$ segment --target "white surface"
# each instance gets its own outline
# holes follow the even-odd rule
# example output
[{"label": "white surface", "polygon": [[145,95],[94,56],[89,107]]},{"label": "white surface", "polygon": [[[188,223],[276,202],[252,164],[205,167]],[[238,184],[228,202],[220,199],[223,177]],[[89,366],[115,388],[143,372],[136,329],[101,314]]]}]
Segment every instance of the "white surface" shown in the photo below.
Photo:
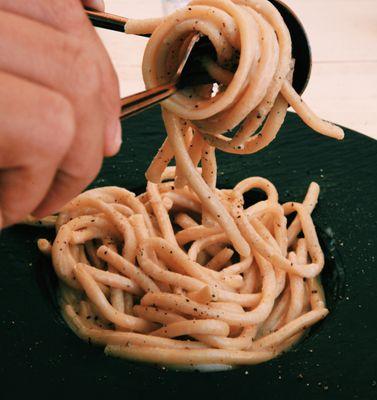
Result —
[{"label": "white surface", "polygon": [[[314,63],[311,80],[303,97],[321,117],[351,128],[377,139],[377,0],[285,0],[302,20],[307,31],[312,47]],[[97,30],[110,54],[119,76],[122,96],[144,90],[140,69],[144,46],[147,39],[134,36],[127,36],[120,33]],[[108,12],[126,16],[142,18],[160,16],[163,12],[161,0],[105,0]]]}]

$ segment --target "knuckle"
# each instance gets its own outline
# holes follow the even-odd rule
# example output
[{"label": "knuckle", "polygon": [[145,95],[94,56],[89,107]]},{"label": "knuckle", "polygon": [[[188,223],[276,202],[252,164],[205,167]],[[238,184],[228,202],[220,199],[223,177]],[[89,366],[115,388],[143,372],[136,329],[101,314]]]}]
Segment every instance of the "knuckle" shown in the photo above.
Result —
[{"label": "knuckle", "polygon": [[67,60],[68,58],[67,68],[70,85],[71,95],[77,99],[84,98],[101,105],[101,109],[105,112],[109,112],[118,115],[120,108],[120,96],[118,76],[104,47],[100,44],[93,46],[78,40],[77,38],[68,38],[64,45],[63,52],[68,53]]},{"label": "knuckle", "polygon": [[73,88],[78,96],[87,97],[91,97],[95,95],[100,95],[102,87],[102,75],[98,63],[95,59],[83,45],[77,45],[72,55],[72,75],[74,78],[74,86]]},{"label": "knuckle", "polygon": [[104,57],[103,74],[102,72],[103,88],[103,92],[104,94],[103,99],[105,103],[106,108],[111,112],[118,116],[120,111],[120,93],[119,80],[115,70],[107,54],[105,59]]},{"label": "knuckle", "polygon": [[57,93],[49,93],[42,102],[43,106],[42,108],[41,125],[44,134],[40,135],[42,139],[36,143],[47,152],[53,153],[54,157],[58,157],[64,154],[68,148],[74,137],[76,129],[75,112],[70,102],[63,96]]}]

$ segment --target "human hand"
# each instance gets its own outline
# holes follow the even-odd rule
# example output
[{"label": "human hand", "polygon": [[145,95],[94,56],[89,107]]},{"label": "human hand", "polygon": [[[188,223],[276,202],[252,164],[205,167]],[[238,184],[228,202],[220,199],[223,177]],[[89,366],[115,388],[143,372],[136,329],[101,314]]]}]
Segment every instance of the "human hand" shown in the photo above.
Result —
[{"label": "human hand", "polygon": [[0,0],[0,228],[18,222],[30,213],[39,218],[56,211],[86,187],[96,176],[101,166],[103,157],[114,155],[119,149],[121,142],[119,87],[116,75],[107,53],[83,11],[82,3],[88,7],[103,9],[103,0],[52,0],[48,1]]}]

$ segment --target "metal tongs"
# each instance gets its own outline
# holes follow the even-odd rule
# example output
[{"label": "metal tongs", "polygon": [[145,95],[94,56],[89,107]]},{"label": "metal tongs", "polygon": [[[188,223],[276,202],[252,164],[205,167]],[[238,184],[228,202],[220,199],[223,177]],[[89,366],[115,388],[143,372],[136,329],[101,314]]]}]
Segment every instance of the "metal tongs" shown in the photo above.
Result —
[{"label": "metal tongs", "polygon": [[[145,110],[159,103],[168,98],[181,89],[207,83],[215,83],[202,66],[200,59],[205,56],[215,58],[216,54],[212,45],[208,38],[197,33],[191,35],[185,43],[186,48],[182,53],[182,58],[175,74],[169,83],[131,95],[121,99],[121,109],[120,118],[123,119],[129,117]],[[312,61],[310,47],[307,36],[302,24],[298,18],[290,8],[279,0],[270,0],[281,14],[290,32],[292,40],[292,56],[295,60],[295,68],[293,78],[293,86],[299,94],[303,93],[310,78]],[[124,17],[102,12],[86,9],[86,13],[94,26],[97,27],[120,32],[124,32],[128,19]]]}]

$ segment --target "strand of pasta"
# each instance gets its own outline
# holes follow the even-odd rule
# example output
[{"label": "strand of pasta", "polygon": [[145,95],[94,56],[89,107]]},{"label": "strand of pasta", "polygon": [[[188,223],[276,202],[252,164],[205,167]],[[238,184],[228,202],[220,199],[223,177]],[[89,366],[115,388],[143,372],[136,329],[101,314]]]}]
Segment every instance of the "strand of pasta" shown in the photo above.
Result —
[{"label": "strand of pasta", "polygon": [[[312,129],[324,135],[338,139],[344,137],[341,129],[317,117],[300,98],[291,85],[294,68],[289,31],[277,9],[268,0],[192,0],[188,6],[163,19],[128,20],[126,33],[152,34],[144,53],[143,74],[147,88],[171,81],[190,35],[197,31],[209,38],[216,51],[216,59],[203,58],[202,64],[218,83],[216,93],[211,85],[185,89],[163,102],[162,115],[168,135],[146,172],[148,190],[138,196],[124,189],[111,187],[89,190],[71,201],[57,216],[40,223],[56,226],[57,234],[53,244],[41,239],[37,244],[45,254],[51,254],[53,265],[61,282],[60,301],[64,319],[79,337],[104,346],[106,354],[145,361],[169,364],[253,364],[269,360],[296,343],[306,329],[326,316],[325,298],[318,277],[325,263],[311,215],[318,200],[319,186],[312,182],[303,203],[292,202],[281,205],[275,185],[261,177],[246,178],[233,188],[217,190],[216,149],[235,154],[251,154],[267,146],[277,135],[290,105]],[[253,190],[263,191],[267,199],[248,205],[246,193]],[[287,223],[287,215],[297,213],[291,225]],[[177,166],[168,166],[174,159]],[[39,223],[30,218],[27,223]]]},{"label": "strand of pasta", "polygon": [[[142,316],[142,320],[149,323],[159,323],[166,324],[166,329],[162,325],[153,335],[173,337],[175,336],[188,335],[207,346],[228,351],[248,351],[248,347],[260,345],[259,339],[253,345],[253,339],[273,310],[275,298],[278,294],[266,281],[262,290],[262,298],[256,293],[251,303],[243,302],[240,310],[213,307],[217,304],[238,304],[234,296],[241,296],[237,293],[231,294],[230,287],[226,290],[211,280],[219,274],[234,276],[252,270],[253,257],[249,256],[243,260],[222,268],[217,272],[207,267],[193,264],[199,252],[219,241],[227,239],[222,233],[202,238],[200,231],[205,228],[199,225],[192,227],[193,219],[190,223],[189,216],[177,213],[177,219],[189,222],[189,229],[200,228],[192,238],[195,243],[202,243],[196,246],[195,257],[191,251],[192,258],[187,257],[182,250],[177,250],[177,242],[173,243],[169,241],[150,237],[144,222],[143,214],[134,214],[130,216],[130,226],[134,229],[137,240],[143,244],[139,251],[137,260],[147,274],[143,279],[140,271],[117,252],[117,246],[113,243],[122,241],[123,234],[114,241],[103,239],[104,246],[100,246],[96,253],[98,258],[97,266],[92,266],[76,263],[73,269],[74,273],[88,296],[88,301],[105,316],[106,320],[116,323],[120,334],[125,329],[151,329],[132,320],[124,319],[123,313],[118,313],[114,304],[112,309],[99,287],[95,287],[93,278],[100,284],[108,285],[112,288],[123,289],[124,292],[131,291],[136,296],[141,296],[141,306],[136,306],[136,315]],[[274,207],[277,207],[277,194],[269,182],[265,180],[263,188],[269,191],[270,201],[276,205],[259,208],[276,219],[280,215],[294,211],[301,207],[306,208],[296,203],[291,203],[281,206],[281,213],[277,213]],[[258,267],[263,269],[259,272],[263,280],[270,279],[276,283],[278,269],[265,259],[258,252],[252,251]],[[271,342],[292,344],[299,333],[297,326],[302,326],[301,322],[295,322],[292,328],[283,330],[281,335],[276,335],[266,341],[267,345]],[[255,234],[260,238],[258,239],[268,241],[276,253],[281,251],[277,241],[277,231],[264,228]],[[168,286],[186,287],[188,297],[161,292],[157,285],[151,283],[156,279],[159,283],[166,282]],[[237,325],[245,327],[238,336],[233,338],[221,335],[215,326],[215,321],[219,321],[234,330]],[[93,336],[93,342],[105,343],[101,338],[100,332],[102,328],[97,327],[89,331],[81,325],[80,336]],[[66,224],[81,232],[86,224],[90,225],[92,220],[84,216],[80,216]],[[297,241],[297,257],[303,265],[306,261],[306,250],[307,238]],[[313,305],[319,310],[317,314],[310,314],[303,319],[305,322],[309,318],[317,319],[326,313],[322,300],[312,300]],[[109,338],[107,344],[123,344],[121,336],[113,336],[105,329],[102,337]],[[172,320],[154,317],[142,310],[150,309],[166,317],[173,315],[170,310],[176,310],[177,314]],[[113,272],[102,271],[98,266],[98,261],[107,262],[112,266]],[[288,322],[300,318],[298,310],[291,318],[292,311],[288,307],[285,318]],[[307,282],[314,288],[312,296],[320,296],[317,282],[312,279]],[[158,265],[159,260],[168,269],[173,266],[181,272],[171,272]],[[262,221],[264,214],[260,214],[258,221],[259,228],[264,227]],[[242,307],[251,307],[252,311],[241,312]],[[313,231],[307,229],[306,236],[315,235]],[[241,203],[234,200],[238,195],[232,199],[236,207]],[[186,317],[177,325],[171,324],[177,324],[180,320],[182,313]],[[72,239],[76,238],[74,231],[70,230]],[[294,290],[290,284],[284,291]],[[292,278],[303,279],[295,274],[291,274]],[[81,250],[75,256],[85,258],[85,254],[80,256]],[[166,278],[164,274],[172,274],[172,278]],[[185,276],[190,271],[195,277]],[[244,187],[244,191],[251,189],[250,185]],[[152,292],[160,298],[151,298]],[[243,192],[239,184],[237,193]],[[127,276],[123,278],[117,272],[123,273]],[[103,224],[101,217],[95,219]],[[291,251],[289,257],[296,257]],[[215,229],[211,231],[219,232],[219,227]],[[255,324],[262,325],[258,330]],[[209,322],[209,318],[214,318],[213,322]],[[155,268],[154,273],[151,269],[151,265]],[[133,287],[132,282],[139,282]],[[203,296],[201,302],[196,300]],[[225,191],[229,197],[231,192]],[[88,205],[84,200],[81,204]],[[229,301],[234,303],[220,303]],[[140,228],[144,234],[139,233]],[[282,324],[280,330],[286,325]],[[145,336],[150,337],[151,332]],[[164,349],[169,348],[163,344]],[[122,229],[122,224],[117,229]],[[178,231],[175,236],[180,236]],[[175,211],[173,205],[171,211]],[[121,354],[125,354],[122,348]],[[157,185],[154,189],[159,190]],[[113,215],[110,211],[109,217]]]}]

